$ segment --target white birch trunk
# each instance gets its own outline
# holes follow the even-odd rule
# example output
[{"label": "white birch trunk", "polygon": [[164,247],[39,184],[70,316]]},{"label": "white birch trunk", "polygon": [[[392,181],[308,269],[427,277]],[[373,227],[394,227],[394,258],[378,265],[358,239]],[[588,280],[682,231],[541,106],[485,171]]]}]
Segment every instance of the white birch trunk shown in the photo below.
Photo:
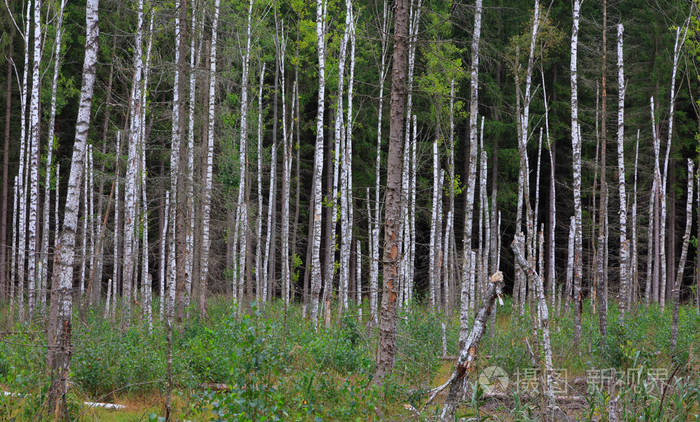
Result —
[{"label": "white birch trunk", "polygon": [[358,321],[361,325],[363,316],[362,313],[362,268],[361,241],[357,239],[356,244],[356,305],[358,309]]},{"label": "white birch trunk", "polygon": [[187,146],[186,185],[187,198],[186,199],[187,215],[185,239],[185,307],[189,306],[192,296],[194,257],[194,235],[196,218],[194,196],[194,130],[196,91],[196,68],[199,64],[199,51],[195,52],[195,41],[198,36],[201,44],[201,31],[197,35],[196,1],[192,1],[190,45],[189,82],[188,121]]},{"label": "white birch trunk", "polygon": [[215,3],[212,27],[210,54],[209,84],[208,105],[208,118],[207,141],[204,192],[202,203],[202,232],[200,258],[200,310],[204,315],[206,312],[206,297],[209,265],[209,255],[210,245],[209,228],[211,209],[211,193],[213,173],[214,132],[215,126],[216,74],[217,45],[218,31],[218,24],[220,5],[220,0],[216,0]]},{"label": "white birch trunk", "polygon": [[[40,296],[39,300],[42,308],[45,306],[48,287],[48,261],[50,221],[51,181],[51,172],[55,130],[57,87],[61,61],[61,48],[63,29],[63,16],[66,0],[61,0],[56,27],[55,47],[54,54],[54,65],[51,89],[51,95],[50,112],[47,141],[48,140],[47,149],[44,204],[43,207],[43,222],[41,248],[41,258],[39,270],[38,286],[37,286]],[[58,231],[58,219],[55,223],[56,227],[54,231]]]},{"label": "white birch trunk", "polygon": [[640,132],[638,128],[635,149],[634,179],[633,190],[633,196],[631,210],[631,228],[632,234],[631,256],[630,275],[629,279],[632,284],[628,297],[628,305],[631,305],[637,302],[639,285],[638,266],[638,256],[637,221],[637,180],[638,162],[639,140]]},{"label": "white birch trunk", "polygon": [[[352,229],[354,220],[353,213],[352,160],[352,131],[353,119],[352,112],[353,98],[354,76],[356,42],[355,37],[354,18],[351,0],[346,0],[346,6],[347,10],[346,12],[349,16],[349,41],[352,46],[350,50],[350,61],[349,76],[347,92],[347,112],[343,152],[343,159],[342,164],[344,168],[345,180],[345,193],[344,197],[346,203],[345,232],[342,236],[341,243],[341,251],[343,251],[343,242],[346,242],[344,253],[341,262],[341,270],[345,272],[345,290],[348,291],[350,276],[349,272],[350,268],[350,259],[352,244]],[[347,302],[344,307],[347,309]],[[345,263],[345,268],[342,267]]]},{"label": "white birch trunk", "polygon": [[318,308],[321,283],[321,271],[320,250],[322,222],[322,180],[324,153],[324,118],[325,96],[325,43],[327,3],[323,0],[316,0],[316,27],[317,49],[319,68],[319,87],[317,109],[316,132],[316,142],[314,156],[313,187],[314,191],[313,212],[312,247],[312,298],[310,315],[314,327],[318,327]]},{"label": "white birch trunk", "polygon": [[375,173],[375,211],[374,222],[372,228],[372,245],[370,271],[370,308],[371,320],[373,324],[378,324],[378,289],[379,261],[380,211],[381,153],[384,84],[387,73],[386,58],[388,50],[388,36],[390,13],[388,6],[388,1],[384,0],[383,7],[381,41],[381,52],[379,76],[379,97],[377,127],[377,139]]},{"label": "white birch trunk", "polygon": [[117,288],[119,277],[119,243],[120,221],[120,211],[119,190],[120,185],[119,176],[120,172],[121,134],[119,130],[116,137],[115,162],[115,196],[114,219],[113,259],[113,274],[108,286],[108,294],[105,306],[105,318],[111,314],[110,299],[116,307]]},{"label": "white birch trunk", "polygon": [[482,117],[482,129],[480,135],[480,162],[479,185],[479,245],[480,243],[479,252],[478,270],[479,278],[479,295],[483,297],[486,286],[482,281],[488,277],[488,252],[489,248],[487,244],[488,237],[485,233],[485,223],[488,222],[488,214],[487,181],[487,153],[484,149],[483,140],[483,115]]},{"label": "white birch trunk", "polygon": [[567,257],[566,278],[565,290],[563,294],[564,298],[564,308],[567,309],[572,297],[574,263],[575,249],[576,223],[575,217],[571,215],[570,223],[568,241]]},{"label": "white birch trunk", "polygon": [[171,200],[169,221],[170,227],[168,243],[169,249],[167,264],[168,272],[166,315],[170,324],[175,313],[175,306],[177,285],[179,281],[176,273],[177,263],[176,245],[177,215],[183,211],[178,209],[178,200],[177,195],[180,158],[181,140],[180,127],[181,123],[180,108],[180,57],[182,38],[180,12],[182,5],[181,0],[175,0],[175,41],[174,45],[175,53],[174,61],[175,65],[171,119],[172,123],[170,161],[170,182]]},{"label": "white birch trunk", "polygon": [[474,27],[472,37],[472,60],[470,72],[470,100],[469,141],[470,149],[466,185],[465,226],[463,243],[464,259],[464,273],[461,296],[460,325],[459,342],[461,348],[465,345],[469,334],[470,292],[467,292],[469,275],[472,239],[472,225],[478,151],[477,136],[478,96],[479,87],[478,83],[479,71],[479,45],[481,28],[482,6],[482,0],[476,0],[475,7]]},{"label": "white birch trunk", "polygon": [[[649,256],[647,268],[647,291],[651,293],[650,299],[655,303],[659,303],[659,281],[654,273],[658,274],[658,268],[660,264],[654,248],[654,243],[658,243],[659,237],[655,238],[655,234],[658,235],[653,227],[660,226],[655,213],[659,206],[661,185],[661,177],[659,161],[660,146],[660,142],[655,121],[655,112],[654,99],[652,95],[650,101],[651,123],[655,162],[654,167],[654,172],[649,212],[649,235],[648,252]],[[652,262],[657,269],[653,274]]]},{"label": "white birch trunk", "polygon": [[141,96],[140,92],[141,86],[143,61],[142,56],[143,9],[143,0],[139,0],[138,7],[138,20],[135,45],[135,64],[130,107],[130,124],[128,137],[128,156],[125,185],[125,207],[123,261],[122,286],[122,296],[126,311],[126,316],[130,315],[130,304],[132,297],[132,287],[136,265],[136,258],[133,253],[134,245],[134,234],[136,223],[136,205],[137,201],[136,194],[137,175],[139,164],[138,140],[141,132],[140,128],[141,120]]},{"label": "white birch trunk", "polygon": [[19,180],[18,176],[15,176],[13,186],[13,204],[12,237],[11,261],[10,274],[9,298],[10,308],[13,308],[15,297],[16,265],[17,257],[17,238],[18,234],[17,223],[18,212]]},{"label": "white birch trunk", "polygon": [[29,12],[31,8],[31,1],[28,1],[25,15],[25,30],[23,35],[24,43],[24,62],[21,98],[21,111],[20,124],[21,128],[20,141],[20,149],[18,179],[19,184],[18,195],[19,213],[17,251],[17,299],[19,319],[24,319],[24,287],[25,275],[26,243],[27,239],[26,235],[27,191],[27,169],[29,142],[27,135],[27,121],[26,117],[27,109],[28,82],[29,62],[29,39],[31,16]]},{"label": "white birch trunk", "polygon": [[437,139],[435,139],[432,146],[433,162],[433,187],[431,219],[431,227],[429,245],[429,294],[430,306],[433,311],[436,307],[436,300],[440,300],[436,296],[436,283],[440,281],[436,278],[436,270],[438,247],[436,244],[437,238],[437,230],[442,230],[437,225],[438,213],[437,215],[438,203],[440,199],[439,190],[439,160]]},{"label": "white birch trunk", "polygon": [[[339,295],[339,313],[347,309],[347,290],[349,271],[349,253],[351,244],[345,238],[349,229],[348,224],[347,173],[345,144],[344,139],[346,135],[343,113],[343,101],[346,54],[351,22],[351,2],[346,0],[346,10],[344,31],[339,51],[338,64],[338,88],[335,115],[334,138],[334,167],[331,205],[333,209],[340,208],[341,243],[340,254],[339,283],[338,289]],[[337,210],[331,213],[331,232],[329,236],[331,249],[327,253],[326,282],[324,288],[324,301],[327,307],[325,311],[327,316],[330,311],[327,306],[330,302],[330,294],[332,287],[336,238]],[[324,320],[329,321],[328,315]],[[340,192],[337,191],[340,185]]]},{"label": "white birch trunk", "polygon": [[153,40],[153,33],[154,17],[152,12],[150,18],[144,71],[143,86],[141,92],[142,96],[141,135],[140,133],[141,179],[140,177],[142,200],[142,225],[143,231],[142,240],[143,244],[142,265],[142,301],[141,306],[148,323],[150,329],[152,326],[152,284],[149,266],[148,212],[147,187],[146,144],[146,114],[147,104],[148,84],[150,73],[150,63]]},{"label": "white birch trunk", "polygon": [[582,227],[581,180],[581,144],[578,117],[578,93],[577,70],[578,35],[579,28],[580,0],[574,0],[573,11],[573,18],[571,42],[570,72],[571,98],[571,125],[573,160],[573,185],[575,233],[573,271],[574,325],[574,343],[577,348],[581,335],[581,319],[582,297],[581,287],[583,262]]},{"label": "white birch trunk", "polygon": [[86,267],[88,258],[87,253],[88,225],[88,204],[89,164],[89,145],[88,145],[85,152],[84,163],[85,161],[85,176],[83,185],[82,204],[83,213],[82,236],[81,262],[79,292],[80,294],[79,299],[83,301],[85,286]]},{"label": "white birch trunk", "polygon": [[251,34],[251,22],[253,1],[250,0],[248,10],[246,47],[243,59],[243,64],[241,86],[241,90],[239,150],[240,172],[240,178],[237,208],[238,219],[237,224],[239,228],[240,248],[239,256],[233,256],[234,260],[238,259],[238,273],[234,272],[234,285],[233,290],[235,302],[239,302],[243,299],[241,294],[244,286],[246,273],[247,239],[248,224],[246,188],[248,163],[247,152],[247,142],[248,88]]},{"label": "white birch trunk", "polygon": [[39,114],[40,102],[40,89],[41,85],[40,72],[42,48],[41,0],[34,0],[33,19],[33,63],[30,114],[30,153],[28,157],[29,179],[30,187],[28,225],[28,239],[27,276],[28,298],[28,316],[32,317],[35,305],[36,297],[37,267],[37,253],[39,189],[40,141],[40,118]]},{"label": "white birch trunk", "polygon": [[166,265],[167,243],[169,223],[170,191],[166,191],[165,196],[162,231],[160,241],[160,267],[159,288],[160,296],[159,317],[162,322],[165,314],[165,306],[166,298],[165,294],[166,278]]},{"label": "white birch trunk", "polygon": [[555,254],[555,247],[556,239],[555,235],[556,223],[556,196],[555,173],[555,163],[553,150],[554,146],[550,137],[549,122],[549,112],[544,75],[542,72],[542,80],[543,96],[545,111],[545,125],[547,148],[549,152],[550,164],[550,181],[549,206],[550,220],[548,237],[550,240],[548,245],[547,260],[547,286],[550,293],[550,305],[553,311],[555,310],[556,300],[556,277]]},{"label": "white birch trunk", "polygon": [[679,43],[680,31],[680,27],[676,27],[676,33],[671,80],[667,141],[664,163],[663,179],[660,188],[660,199],[661,212],[659,224],[660,228],[659,236],[661,272],[660,289],[660,295],[659,299],[660,305],[660,309],[663,313],[666,301],[666,287],[667,281],[666,264],[666,197],[668,181],[668,166],[672,140],[674,112],[675,108],[675,82],[677,71],[680,52],[685,36]]},{"label": "white birch trunk", "polygon": [[416,177],[418,164],[417,159],[417,117],[414,113],[413,119],[411,150],[411,159],[410,163],[411,171],[409,204],[410,204],[409,218],[410,230],[410,236],[408,264],[408,275],[407,286],[408,300],[412,302],[414,287],[416,236],[415,224],[416,202]]},{"label": "white birch trunk", "polygon": [[265,69],[265,63],[263,63],[261,69],[258,95],[257,146],[257,179],[258,209],[256,219],[256,249],[255,264],[256,286],[256,301],[259,303],[267,299],[263,294],[263,285],[267,285],[263,276],[261,256],[262,250],[262,218],[263,206],[262,183],[262,150],[263,146],[262,139],[262,100]]},{"label": "white birch trunk", "polygon": [[414,74],[417,37],[419,28],[422,0],[411,0],[409,16],[408,43],[408,57],[407,92],[405,138],[403,153],[403,165],[401,195],[401,227],[400,231],[402,248],[399,295],[399,303],[404,307],[408,299],[408,282],[410,274],[410,246],[411,242],[410,237],[409,197],[410,165],[410,154],[412,104],[412,94]]},{"label": "white birch trunk", "polygon": [[85,50],[80,98],[74,143],[62,231],[56,249],[55,265],[53,276],[51,305],[52,309],[48,340],[47,366],[51,368],[52,384],[49,390],[49,408],[56,418],[64,415],[67,410],[63,398],[67,392],[70,370],[70,356],[71,332],[73,263],[81,180],[84,168],[83,159],[87,142],[94,85],[96,77],[96,67],[98,47],[98,0],[86,0],[86,27]]},{"label": "white birch trunk", "polygon": [[455,196],[455,169],[454,146],[454,120],[455,82],[452,78],[450,86],[450,118],[448,161],[449,191],[449,204],[444,241],[445,246],[443,259],[448,270],[443,273],[444,282],[443,285],[443,311],[447,313],[449,310],[449,302],[448,304],[450,285],[454,284],[454,278],[451,274],[450,266],[456,261],[456,257],[451,248],[454,238]]},{"label": "white birch trunk", "polygon": [[623,24],[617,24],[618,88],[619,93],[618,100],[617,156],[618,160],[618,186],[620,202],[620,290],[618,299],[621,317],[624,317],[629,293],[629,273],[628,269],[629,263],[629,246],[627,238],[627,201],[625,184],[624,141],[624,109],[625,93],[626,89],[624,77],[623,36]]}]

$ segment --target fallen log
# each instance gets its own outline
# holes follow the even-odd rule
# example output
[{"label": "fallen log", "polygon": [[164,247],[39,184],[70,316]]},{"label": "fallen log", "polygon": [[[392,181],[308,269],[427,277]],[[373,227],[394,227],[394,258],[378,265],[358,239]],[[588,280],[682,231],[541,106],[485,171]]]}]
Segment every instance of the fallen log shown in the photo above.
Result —
[{"label": "fallen log", "polygon": [[[112,410],[121,410],[126,409],[127,406],[113,403],[93,402],[88,401],[84,401],[82,404],[90,408],[102,408]],[[13,392],[4,391],[0,392],[3,396],[10,397],[23,397],[27,395],[25,394],[17,393]]]}]

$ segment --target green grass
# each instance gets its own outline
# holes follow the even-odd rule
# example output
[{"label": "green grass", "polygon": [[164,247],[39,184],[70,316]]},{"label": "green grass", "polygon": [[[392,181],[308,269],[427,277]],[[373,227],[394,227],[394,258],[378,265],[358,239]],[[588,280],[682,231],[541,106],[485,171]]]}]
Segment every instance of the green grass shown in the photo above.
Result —
[{"label": "green grass", "polygon": [[[457,355],[458,319],[429,312],[419,304],[399,311],[395,371],[382,389],[371,386],[376,346],[376,330],[357,320],[355,308],[338,321],[334,313],[332,326],[315,332],[297,304],[286,310],[280,302],[246,310],[240,318],[227,298],[212,298],[207,319],[199,318],[194,310],[173,334],[173,378],[177,382],[173,408],[178,420],[404,420],[411,414],[403,408],[408,403],[420,409],[426,398],[427,390],[448,378],[453,362],[440,360],[442,353],[441,321],[446,320],[448,355]],[[69,401],[75,420],[147,420],[163,414],[166,368],[165,326],[156,321],[151,331],[143,322],[135,321],[123,330],[120,315],[115,322],[105,321],[98,310],[82,317],[76,312],[73,329],[72,386]],[[589,368],[615,368],[623,371],[631,367],[679,369],[678,374],[692,381],[687,388],[671,388],[661,416],[668,417],[699,412],[697,370],[700,366],[700,317],[692,306],[681,307],[677,353],[670,354],[671,309],[661,313],[658,307],[641,308],[628,315],[624,326],[619,323],[616,307],[611,303],[607,338],[601,337],[588,305],[584,306],[583,331],[579,354],[572,348],[573,326],[571,314],[549,317],[555,368],[566,368],[570,378],[584,376]],[[47,380],[45,364],[45,328],[40,320],[30,324],[9,323],[5,318],[0,327],[0,388],[24,394],[22,398],[0,396],[0,420],[36,420],[42,417]],[[481,344],[476,370],[496,364],[510,374],[531,365],[524,338],[533,339],[529,316],[512,315],[510,300],[499,310],[492,338],[488,330]],[[531,412],[525,404],[515,402],[509,409],[493,410],[492,418],[512,420]],[[115,401],[129,406],[124,412],[87,409],[80,404],[84,401]],[[593,419],[605,414],[606,395],[591,391],[588,406]],[[651,393],[641,397],[622,394],[628,404],[651,409],[661,398]],[[476,395],[460,409],[461,415],[475,415],[483,399]],[[223,383],[232,387],[227,392],[212,392],[201,389],[202,383]],[[436,410],[434,405],[423,410],[426,417]],[[585,419],[589,413],[583,412],[578,416]]]}]

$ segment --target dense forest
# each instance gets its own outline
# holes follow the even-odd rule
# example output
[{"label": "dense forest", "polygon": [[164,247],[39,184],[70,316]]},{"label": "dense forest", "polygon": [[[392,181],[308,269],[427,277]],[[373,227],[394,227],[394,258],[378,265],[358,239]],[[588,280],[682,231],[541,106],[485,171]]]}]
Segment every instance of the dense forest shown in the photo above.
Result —
[{"label": "dense forest", "polygon": [[[0,201],[0,392],[0,415],[8,418],[109,419],[129,397],[148,397],[134,414],[169,420],[453,420],[462,416],[516,420],[690,420],[700,412],[700,176],[700,2],[696,0],[573,0],[569,1],[437,0],[248,0],[6,0],[0,11],[3,150]],[[625,389],[614,382],[592,388],[591,371],[612,368],[620,379],[636,367],[667,370],[658,391]],[[534,391],[494,390],[482,371],[494,367],[512,375],[526,367],[536,371]],[[588,382],[582,391],[560,395],[561,384],[573,386],[583,374]]]}]

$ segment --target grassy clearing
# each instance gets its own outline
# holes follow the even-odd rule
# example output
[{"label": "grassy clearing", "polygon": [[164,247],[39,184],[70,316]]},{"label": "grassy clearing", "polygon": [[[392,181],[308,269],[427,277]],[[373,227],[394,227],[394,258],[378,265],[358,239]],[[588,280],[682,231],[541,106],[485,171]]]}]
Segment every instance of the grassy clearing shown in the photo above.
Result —
[{"label": "grassy clearing", "polygon": [[[207,319],[200,319],[193,313],[173,335],[173,377],[177,385],[172,404],[177,420],[310,420],[335,420],[339,421],[429,419],[438,406],[428,406],[419,417],[404,408],[409,404],[421,410],[428,390],[448,377],[453,363],[442,359],[441,316],[426,312],[420,305],[400,312],[397,335],[397,355],[394,373],[382,390],[370,385],[377,331],[360,322],[352,312],[317,334],[302,316],[300,305],[286,310],[281,303],[270,304],[263,309],[248,309],[241,318],[227,299],[213,298]],[[700,318],[693,307],[682,307],[680,315],[678,353],[672,357],[669,348],[671,313],[654,307],[631,314],[624,328],[618,321],[616,309],[611,307],[608,338],[602,339],[587,306],[584,311],[581,353],[574,353],[571,341],[573,328],[571,315],[551,319],[551,329],[555,368],[565,368],[571,384],[591,369],[665,368],[685,384],[670,384],[662,407],[660,391],[618,391],[620,404],[629,415],[641,415],[637,420],[697,420],[700,406]],[[135,323],[125,330],[93,313],[81,318],[76,314],[69,404],[75,420],[156,420],[163,415],[166,368],[165,327],[157,322],[151,331],[143,324]],[[20,397],[0,396],[0,420],[37,420],[42,416],[46,386],[44,327],[40,322],[13,325],[3,321],[0,349],[0,388],[24,394]],[[532,367],[524,338],[532,335],[530,317],[513,315],[509,301],[499,310],[495,329],[484,337],[477,366],[477,373],[487,366],[498,365],[514,378],[517,370]],[[538,401],[511,394],[509,400],[493,401],[478,387],[460,409],[458,416],[489,416],[493,420],[536,420]],[[584,407],[564,410],[582,420],[605,420],[611,397],[604,391],[587,391],[583,386]],[[458,320],[455,315],[447,319],[447,355],[457,355]],[[127,410],[117,411],[85,408],[83,401],[114,402],[127,405]],[[223,383],[231,388],[226,391],[208,391],[201,386],[207,383]]]}]

